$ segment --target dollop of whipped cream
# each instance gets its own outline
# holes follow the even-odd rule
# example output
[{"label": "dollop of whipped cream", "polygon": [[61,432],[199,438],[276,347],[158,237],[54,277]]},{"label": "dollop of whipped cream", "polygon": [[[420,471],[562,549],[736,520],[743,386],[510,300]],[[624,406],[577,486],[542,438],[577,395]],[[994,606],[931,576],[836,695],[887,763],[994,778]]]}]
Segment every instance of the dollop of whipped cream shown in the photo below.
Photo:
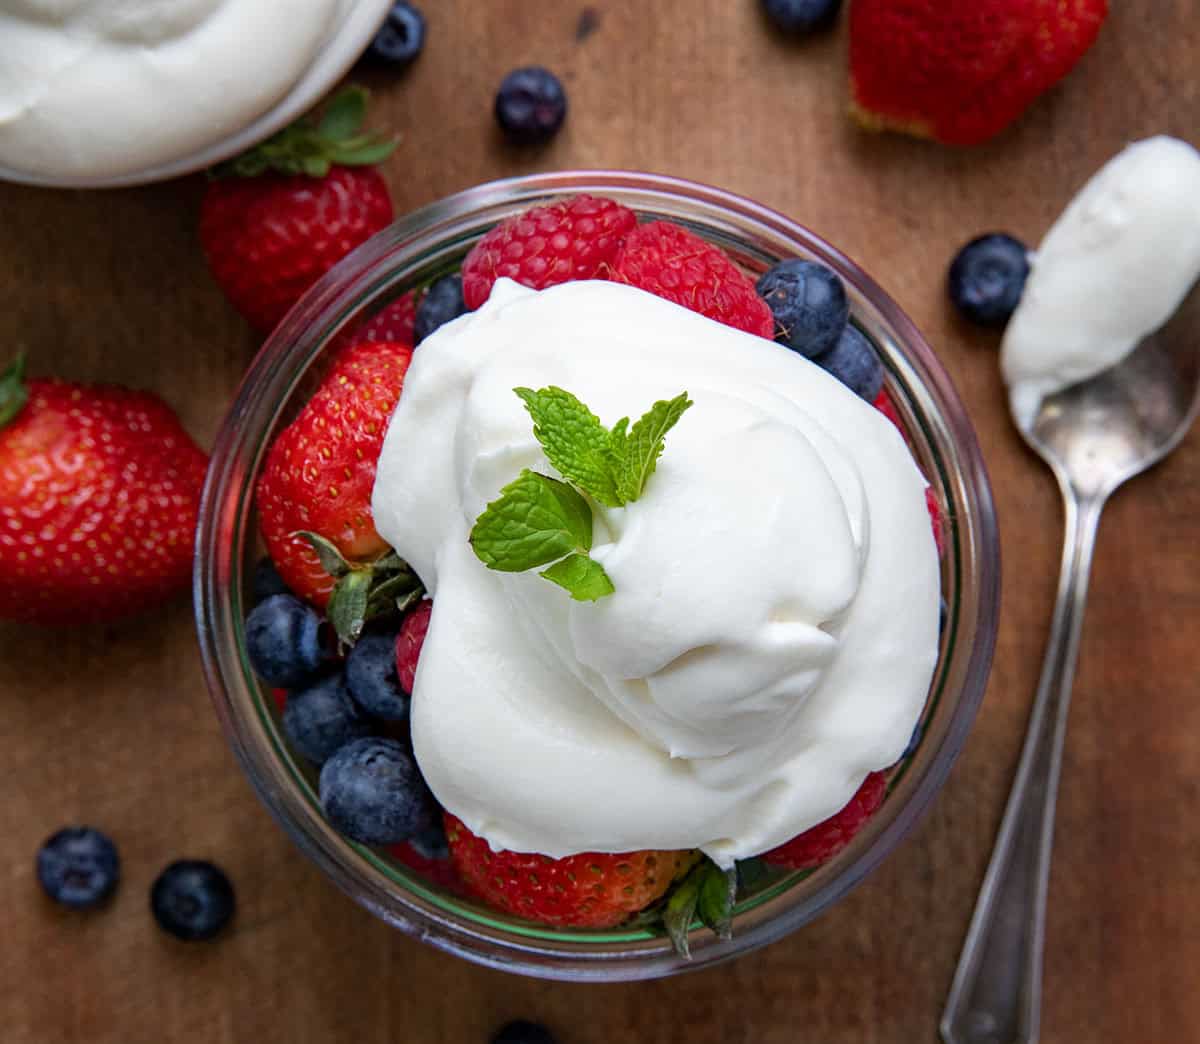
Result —
[{"label": "dollop of whipped cream", "polygon": [[31,175],[58,177],[115,177],[168,161],[213,144],[242,129],[280,100],[305,72],[353,0],[0,0],[0,165]]},{"label": "dollop of whipped cream", "polygon": [[1112,159],[1086,183],[1051,228],[1031,260],[1031,271],[1018,307],[1004,334],[1001,363],[1015,416],[1031,421],[1044,398],[1118,364],[1141,340],[1164,324],[1175,312],[1200,273],[1200,153],[1188,143],[1166,136],[1157,136],[1130,145]]},{"label": "dollop of whipped cream", "polygon": [[[887,419],[817,367],[786,349],[622,284],[584,280],[537,292],[500,279],[484,307],[439,329],[416,352],[379,461],[372,508],[379,531],[414,568],[433,596],[433,614],[415,679],[411,729],[417,761],[439,801],[495,847],[563,856],[582,851],[701,848],[722,866],[771,848],[840,810],[870,771],[890,765],[901,755],[924,703],[937,656],[939,573],[924,497],[925,483],[900,435]],[[580,396],[608,425],[686,390],[695,403],[667,436],[665,450],[640,499],[621,508],[595,507],[593,555],[611,577],[616,592],[593,603],[575,601],[535,572],[508,574],[486,569],[467,543],[475,518],[524,467],[557,477],[533,435],[531,419],[513,388],[557,385]]]}]

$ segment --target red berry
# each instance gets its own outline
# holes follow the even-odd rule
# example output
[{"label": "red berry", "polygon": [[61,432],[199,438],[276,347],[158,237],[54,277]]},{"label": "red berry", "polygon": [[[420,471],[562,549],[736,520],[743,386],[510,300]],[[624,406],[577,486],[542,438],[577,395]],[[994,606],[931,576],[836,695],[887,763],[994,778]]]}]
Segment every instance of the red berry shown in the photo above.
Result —
[{"label": "red berry", "polygon": [[901,433],[905,434],[904,427],[896,407],[885,387],[879,393],[871,405],[886,416]]},{"label": "red berry", "polygon": [[853,0],[849,15],[849,63],[854,115],[867,127],[895,129],[955,145],[973,145],[992,137],[1018,118],[1035,99],[1065,76],[1093,43],[1107,13],[1107,0]]},{"label": "red berry", "polygon": [[388,549],[375,528],[370,504],[376,468],[387,424],[398,400],[413,349],[405,344],[357,344],[338,355],[329,374],[292,424],[281,433],[271,447],[257,487],[259,521],[267,550],[284,582],[292,591],[319,606],[325,606],[334,583],[305,539],[292,534],[310,530],[332,542],[348,560],[366,561],[381,555]]},{"label": "red berry", "polygon": [[426,599],[420,602],[405,616],[396,641],[395,654],[398,677],[401,688],[410,695],[413,691],[414,679],[419,657],[428,628],[432,610],[432,602]]},{"label": "red berry", "polygon": [[445,821],[452,862],[470,891],[493,907],[518,917],[558,927],[608,928],[619,924],[663,896],[673,883],[695,863],[695,854],[688,851],[643,851],[619,854],[584,853],[555,860],[545,855],[493,851],[487,841],[471,833],[457,818],[446,812]]},{"label": "red berry", "polygon": [[431,859],[419,852],[410,842],[405,842],[388,847],[388,852],[395,860],[445,890],[464,897],[468,892],[452,861],[444,859]]},{"label": "red berry", "polygon": [[666,221],[658,221],[640,226],[628,235],[613,265],[612,278],[647,291],[730,326],[772,340],[774,333],[774,321],[769,306],[757,293],[754,282],[740,270],[722,250],[679,226]]},{"label": "red berry", "polygon": [[868,775],[848,804],[838,813],[761,856],[766,862],[793,869],[805,869],[817,866],[829,860],[847,845],[883,803],[887,787],[885,775],[879,771]]},{"label": "red berry", "polygon": [[270,331],[308,288],[341,258],[392,221],[393,211],[385,182],[373,167],[333,167],[324,178],[271,174],[250,178],[224,177],[211,180],[203,200],[200,221],[200,239],[213,276],[233,305],[250,323],[263,332]]},{"label": "red berry", "polygon": [[414,327],[417,304],[417,292],[413,290],[390,302],[375,314],[353,325],[339,334],[335,342],[335,349],[363,343],[387,343],[414,346]]},{"label": "red berry", "polygon": [[927,487],[925,493],[927,508],[930,517],[932,530],[935,542],[939,555],[944,551],[944,535],[943,514],[940,503],[931,487]]},{"label": "red berry", "polygon": [[[156,396],[112,386],[86,386],[54,380],[31,380],[26,387],[28,400],[0,431],[0,618],[56,625],[102,621],[148,609],[188,586],[191,573],[194,533],[207,458],[186,433],[172,411]],[[20,385],[19,367],[0,378],[0,398]]]},{"label": "red berry", "polygon": [[507,277],[536,290],[574,280],[603,278],[624,238],[636,226],[636,214],[610,199],[580,195],[549,204],[536,206],[497,225],[475,244],[462,265],[464,301],[468,309],[476,309],[486,301],[497,278]]}]

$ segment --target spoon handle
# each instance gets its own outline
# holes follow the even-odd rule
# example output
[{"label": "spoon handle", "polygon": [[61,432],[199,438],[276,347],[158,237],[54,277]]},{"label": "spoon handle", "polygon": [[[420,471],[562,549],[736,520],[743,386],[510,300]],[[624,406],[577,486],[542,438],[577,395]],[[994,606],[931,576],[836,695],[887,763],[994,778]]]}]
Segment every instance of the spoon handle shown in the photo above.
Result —
[{"label": "spoon handle", "polygon": [[1036,1044],[1039,1029],[1045,913],[1053,833],[1055,802],[1092,556],[1103,497],[1079,498],[1065,485],[1066,535],[1057,599],[1044,663],[1016,775],[941,1022],[941,1033],[946,1044]]}]

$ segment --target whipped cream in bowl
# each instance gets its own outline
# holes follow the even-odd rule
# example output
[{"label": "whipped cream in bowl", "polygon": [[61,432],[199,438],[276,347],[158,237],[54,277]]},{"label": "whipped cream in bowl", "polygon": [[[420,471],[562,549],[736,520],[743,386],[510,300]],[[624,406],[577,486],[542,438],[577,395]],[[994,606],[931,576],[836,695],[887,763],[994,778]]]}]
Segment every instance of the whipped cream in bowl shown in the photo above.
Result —
[{"label": "whipped cream in bowl", "polygon": [[[483,185],[404,218],[335,268],[273,335],[249,373],[216,446],[197,552],[197,613],[210,687],[227,735],[262,798],[307,853],[348,893],[397,927],[474,961],[538,976],[582,980],[648,979],[724,958],[776,939],[819,914],[864,876],[906,835],[945,780],[982,696],[995,635],[998,588],[997,536],[987,481],[973,433],[944,372],[911,323],[863,271],[796,223],[744,199],[677,179],[619,172],[572,172]],[[373,509],[378,529],[423,579],[434,605],[414,684],[411,735],[419,766],[438,801],[494,847],[558,856],[587,851],[702,848],[719,866],[750,868],[758,855],[840,810],[869,773],[886,772],[888,793],[881,808],[842,853],[812,872],[755,868],[743,881],[730,940],[694,931],[688,965],[661,934],[636,923],[605,931],[560,930],[506,916],[445,889],[420,871],[338,835],[322,816],[310,768],[288,751],[272,701],[245,664],[240,589],[257,554],[251,492],[267,445],[303,402],[341,329],[457,264],[475,240],[502,219],[557,196],[584,192],[618,199],[645,220],[668,218],[719,244],[752,275],[783,257],[809,257],[832,267],[846,284],[854,323],[878,348],[905,432],[818,368],[780,345],[731,329],[625,285],[586,281],[535,292],[502,280],[482,308],[445,326],[418,346],[378,466]],[[570,390],[608,426],[686,391],[690,399],[640,497],[616,508],[593,502],[592,558],[603,566],[614,592],[596,601],[577,601],[536,573],[488,570],[467,539],[478,516],[524,468],[554,476],[515,387]],[[925,502],[926,486],[943,509],[945,551],[935,551]]]},{"label": "whipped cream in bowl", "polygon": [[0,0],[0,178],[54,187],[95,188],[146,183],[193,172],[233,156],[271,135],[311,107],[346,71],[369,42],[391,5],[383,0],[47,0]]}]

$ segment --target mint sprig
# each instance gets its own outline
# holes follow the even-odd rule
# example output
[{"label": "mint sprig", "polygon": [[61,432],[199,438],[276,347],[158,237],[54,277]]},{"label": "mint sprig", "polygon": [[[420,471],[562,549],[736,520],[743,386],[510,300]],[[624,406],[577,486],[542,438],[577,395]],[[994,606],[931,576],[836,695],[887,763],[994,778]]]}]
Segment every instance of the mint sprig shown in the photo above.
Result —
[{"label": "mint sprig", "polygon": [[592,512],[584,493],[607,507],[620,507],[640,497],[664,447],[665,436],[692,404],[685,391],[673,399],[656,402],[630,429],[627,416],[607,430],[596,415],[573,394],[553,385],[536,391],[523,387],[515,389],[534,421],[534,432],[548,459],[566,481],[561,481],[525,468],[478,517],[469,537],[474,553],[491,569],[515,573],[547,565],[540,575],[564,588],[575,600],[594,601],[616,590],[602,566],[589,556],[592,544]]}]

